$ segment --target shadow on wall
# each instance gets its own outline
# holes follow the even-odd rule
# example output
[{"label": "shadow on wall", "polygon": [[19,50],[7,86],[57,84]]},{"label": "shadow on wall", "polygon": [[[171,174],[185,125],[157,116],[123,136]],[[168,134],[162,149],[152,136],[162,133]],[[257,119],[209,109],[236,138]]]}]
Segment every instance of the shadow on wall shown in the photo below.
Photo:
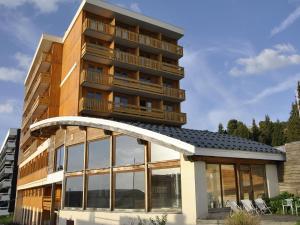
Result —
[{"label": "shadow on wall", "polygon": [[[74,216],[72,217],[74,221],[74,225],[138,225],[138,219],[139,214],[137,214],[133,212],[131,216],[118,216],[118,213],[112,212],[110,217],[106,215],[102,217],[99,212],[97,213],[93,212],[89,212],[89,215],[87,220],[74,218]],[[186,224],[186,220],[184,215],[180,214],[176,215],[173,214],[168,216],[168,220],[167,225],[192,225],[196,224],[196,220],[194,224]],[[157,214],[141,214],[140,217],[147,220],[147,225],[151,225],[149,222],[149,218],[151,218],[151,216],[154,220]],[[68,218],[60,218],[59,223],[59,225],[68,225],[71,223],[67,223]],[[76,214],[76,211],[74,211],[74,214]]]}]

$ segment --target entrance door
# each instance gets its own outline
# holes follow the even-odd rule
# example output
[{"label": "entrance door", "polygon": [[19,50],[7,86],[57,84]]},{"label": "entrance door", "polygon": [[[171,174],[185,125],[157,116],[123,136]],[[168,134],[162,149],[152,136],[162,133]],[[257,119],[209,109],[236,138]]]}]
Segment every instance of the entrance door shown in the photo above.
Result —
[{"label": "entrance door", "polygon": [[253,199],[253,191],[251,181],[251,169],[249,165],[240,165],[240,189],[241,199]]}]

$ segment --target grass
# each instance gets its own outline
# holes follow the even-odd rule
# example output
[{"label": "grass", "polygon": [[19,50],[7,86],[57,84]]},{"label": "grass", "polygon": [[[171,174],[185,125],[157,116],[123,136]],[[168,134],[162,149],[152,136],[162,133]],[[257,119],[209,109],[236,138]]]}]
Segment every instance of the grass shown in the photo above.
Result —
[{"label": "grass", "polygon": [[5,224],[3,225],[11,223],[13,219],[13,216],[11,215],[7,215],[9,216],[0,216],[0,224]]},{"label": "grass", "polygon": [[299,221],[294,225],[300,225],[300,221]]}]

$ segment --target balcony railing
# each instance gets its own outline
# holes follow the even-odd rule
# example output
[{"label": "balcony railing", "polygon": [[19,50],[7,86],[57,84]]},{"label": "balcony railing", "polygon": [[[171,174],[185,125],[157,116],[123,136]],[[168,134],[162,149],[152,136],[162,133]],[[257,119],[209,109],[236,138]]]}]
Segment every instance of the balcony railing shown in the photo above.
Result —
[{"label": "balcony railing", "polygon": [[88,98],[83,97],[80,101],[80,111],[87,111],[99,113],[101,114],[106,113],[110,114],[111,113],[116,115],[121,114],[123,115],[126,114],[129,116],[134,116],[143,117],[148,119],[152,119],[172,122],[181,124],[186,123],[186,113],[168,112],[164,111],[160,109],[145,107],[134,105],[117,103],[106,101]]},{"label": "balcony railing", "polygon": [[133,90],[140,90],[140,91],[153,93],[166,96],[167,97],[176,98],[180,100],[184,100],[185,98],[185,92],[184,90],[168,87],[163,87],[163,85],[150,83],[134,79],[121,77],[110,75],[105,75],[101,73],[87,70],[83,70],[81,73],[81,84],[85,83],[86,82],[90,83],[94,87],[95,84],[98,85],[112,86],[125,88]]},{"label": "balcony railing", "polygon": [[154,70],[159,71],[165,72],[181,76],[185,75],[184,74],[184,68],[179,66],[155,60],[140,56],[140,57],[136,55],[126,52],[119,50],[115,50],[100,45],[89,43],[84,43],[82,49],[82,56],[83,58],[86,54],[87,55],[94,57],[98,57],[111,60],[115,60],[124,63],[142,67]]},{"label": "balcony railing", "polygon": [[83,30],[90,29],[95,31],[104,33],[109,35],[113,35],[114,33],[114,26],[111,25],[103,22],[101,21],[94,20],[89,18],[86,18],[83,23]]},{"label": "balcony railing", "polygon": [[124,39],[135,42],[138,42],[139,39],[139,35],[135,32],[130,31],[130,30],[119,27],[116,27],[116,36],[121,38]]}]

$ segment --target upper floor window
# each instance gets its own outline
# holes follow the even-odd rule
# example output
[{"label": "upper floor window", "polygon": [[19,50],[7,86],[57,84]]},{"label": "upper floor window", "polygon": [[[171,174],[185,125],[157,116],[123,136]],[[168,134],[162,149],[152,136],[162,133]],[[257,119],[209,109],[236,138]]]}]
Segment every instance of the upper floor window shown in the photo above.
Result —
[{"label": "upper floor window", "polygon": [[102,74],[103,70],[103,68],[98,66],[90,65],[88,65],[88,71]]},{"label": "upper floor window", "polygon": [[88,169],[92,169],[107,168],[110,166],[110,139],[108,138],[104,139],[90,142],[88,144]]},{"label": "upper floor window", "polygon": [[68,158],[67,159],[67,171],[69,172],[78,171],[82,171],[83,169],[84,150],[84,144],[76,144],[78,145],[69,146],[67,149]]},{"label": "upper floor window", "polygon": [[128,99],[125,97],[123,97],[115,96],[114,101],[116,107],[124,107],[128,106]]},{"label": "upper floor window", "polygon": [[144,162],[144,155],[145,147],[143,144],[139,144],[137,139],[127,136],[122,135],[116,137],[116,146],[115,161],[115,165],[118,166],[141,164],[145,163]]},{"label": "upper floor window", "polygon": [[55,171],[58,171],[63,170],[64,162],[64,146],[60,146],[62,147],[57,148],[55,152]]},{"label": "upper floor window", "polygon": [[101,93],[93,92],[87,92],[87,98],[91,99],[100,100],[101,100]]}]

